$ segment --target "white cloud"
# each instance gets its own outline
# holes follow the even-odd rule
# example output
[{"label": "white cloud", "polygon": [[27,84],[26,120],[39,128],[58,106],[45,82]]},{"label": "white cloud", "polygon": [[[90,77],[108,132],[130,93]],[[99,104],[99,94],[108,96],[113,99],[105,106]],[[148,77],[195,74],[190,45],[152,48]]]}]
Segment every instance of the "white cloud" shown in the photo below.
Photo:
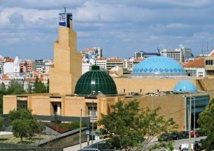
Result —
[{"label": "white cloud", "polygon": [[[53,47],[53,42],[57,39],[58,13],[64,11],[62,7],[67,6],[67,12],[73,13],[73,24],[74,29],[77,33],[78,41],[78,49],[82,50],[85,47],[95,46],[103,48],[104,53],[108,50],[108,55],[118,53],[116,56],[121,55],[127,56],[139,50],[156,50],[157,46],[175,49],[181,43],[197,49],[199,40],[208,40],[213,42],[214,36],[214,29],[212,15],[214,8],[214,1],[210,0],[193,0],[189,1],[183,0],[125,0],[107,0],[109,1],[87,0],[59,0],[61,1],[51,0],[40,1],[32,0],[20,0],[17,4],[17,0],[0,0],[0,27],[1,31],[0,38],[0,44],[2,48],[0,49],[0,55],[4,55],[1,51],[2,50],[22,48],[23,52],[22,54],[29,54],[24,52],[27,48],[31,48],[35,50],[50,49]],[[52,50],[48,50],[47,52],[51,52],[50,56],[52,56]],[[25,41],[27,44],[23,44]]]}]

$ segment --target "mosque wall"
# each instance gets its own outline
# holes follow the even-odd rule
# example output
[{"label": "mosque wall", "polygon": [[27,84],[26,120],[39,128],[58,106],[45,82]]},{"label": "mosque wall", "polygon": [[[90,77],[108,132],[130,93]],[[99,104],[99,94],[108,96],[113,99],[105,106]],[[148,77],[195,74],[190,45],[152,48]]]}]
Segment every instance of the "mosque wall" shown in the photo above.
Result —
[{"label": "mosque wall", "polygon": [[[23,99],[28,101],[28,105],[29,109],[31,109],[33,114],[42,115],[53,115],[53,104],[55,103],[59,104],[60,108],[60,115],[65,116],[75,116],[79,117],[82,108],[82,116],[88,116],[89,112],[87,107],[93,103],[97,108],[97,120],[101,119],[101,114],[107,114],[113,111],[110,105],[114,104],[120,100],[123,101],[131,101],[135,100],[139,101],[140,108],[145,108],[154,109],[160,107],[158,114],[164,116],[165,119],[173,118],[179,126],[178,130],[185,130],[185,101],[184,94],[176,94],[160,96],[143,96],[128,98],[124,96],[107,97],[103,96],[99,97],[96,99],[85,99],[85,97],[58,95],[53,96],[49,95],[38,95],[34,94],[30,95],[26,95],[24,98],[19,96],[10,95],[4,96],[3,111],[4,114],[8,114],[10,110],[17,109],[17,100],[21,100]],[[206,92],[200,94],[209,94],[211,99],[214,97],[214,91]]]},{"label": "mosque wall", "polygon": [[202,84],[206,91],[214,91],[214,78],[206,78],[204,79],[200,79],[200,83]]},{"label": "mosque wall", "polygon": [[[49,77],[50,77],[50,86],[49,84],[50,93],[54,93],[67,94],[72,94],[73,92],[73,88],[74,90],[72,82],[72,75],[70,73],[61,71],[54,68],[50,68],[50,71],[51,73]],[[59,73],[60,71],[60,75]]]},{"label": "mosque wall", "polygon": [[101,117],[101,113],[103,114],[107,114],[113,111],[111,107],[110,106],[120,100],[123,101],[127,102],[135,100],[139,101],[139,107],[141,108],[145,108],[154,109],[158,107],[160,107],[160,109],[158,112],[158,114],[164,116],[165,119],[173,118],[175,120],[179,127],[178,126],[178,130],[184,130],[185,126],[185,101],[182,95],[171,95],[167,96],[147,96],[132,98],[116,97],[118,98],[106,97],[99,98],[98,105],[99,112],[98,119],[102,118]]},{"label": "mosque wall", "polygon": [[51,105],[49,95],[29,95],[28,98],[29,109],[31,109],[33,114],[40,115],[51,115]]},{"label": "mosque wall", "polygon": [[3,98],[3,114],[8,114],[10,110],[16,109],[17,107],[17,102],[16,104],[17,100],[16,95],[4,95]]},{"label": "mosque wall", "polygon": [[59,27],[58,30],[58,38],[59,40],[54,43],[54,66],[50,68],[50,72],[49,76],[50,80],[50,93],[71,94],[75,93],[74,92],[75,86],[77,81],[80,77],[82,73],[82,64],[81,57],[82,59],[81,53],[77,51],[76,44],[76,38],[77,40],[76,32],[73,31],[72,26],[72,22],[70,22],[71,27],[70,28],[64,27]]},{"label": "mosque wall", "polygon": [[65,96],[65,98],[64,103],[65,101],[64,108],[64,116],[75,116],[79,117],[81,112],[81,108],[82,110],[82,116],[86,116],[88,114],[87,112],[85,98],[83,97],[73,97]]},{"label": "mosque wall", "polygon": [[[117,101],[120,100],[127,102],[131,101],[136,100],[139,102],[139,107],[142,108],[148,108],[152,110],[153,109],[160,107],[160,109],[158,112],[159,115],[164,116],[165,119],[173,118],[175,120],[179,127],[178,126],[178,130],[184,130],[185,128],[185,100],[183,96],[184,95],[168,95],[166,96],[147,96],[128,98],[119,98]],[[116,103],[116,101],[113,102],[110,98],[110,101],[107,101],[108,103],[107,107],[108,106],[110,107],[111,104]],[[113,110],[108,110],[108,114],[109,113]],[[109,99],[107,98],[106,98],[107,100]]]},{"label": "mosque wall", "polygon": [[[139,92],[137,93],[145,94],[149,92],[157,92],[157,90],[162,91],[173,91],[173,90],[175,86],[179,81],[184,80],[184,79],[148,79],[149,78],[143,79],[125,78],[113,78],[117,86],[117,89],[119,93],[124,93],[128,94],[132,92]],[[196,84],[196,80],[192,79],[187,79],[189,80]]]}]

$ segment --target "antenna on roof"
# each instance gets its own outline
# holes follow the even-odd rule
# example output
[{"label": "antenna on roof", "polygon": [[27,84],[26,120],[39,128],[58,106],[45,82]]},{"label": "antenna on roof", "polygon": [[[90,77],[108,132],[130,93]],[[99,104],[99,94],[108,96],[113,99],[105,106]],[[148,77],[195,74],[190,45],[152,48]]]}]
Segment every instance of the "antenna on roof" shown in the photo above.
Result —
[{"label": "antenna on roof", "polygon": [[203,45],[203,40],[202,43],[202,56],[204,56]]},{"label": "antenna on roof", "polygon": [[159,56],[160,54],[160,49],[161,48],[157,47],[158,53]]},{"label": "antenna on roof", "polygon": [[208,42],[207,40],[207,55],[209,53]]},{"label": "antenna on roof", "polygon": [[66,14],[66,7],[64,5],[64,11]]}]

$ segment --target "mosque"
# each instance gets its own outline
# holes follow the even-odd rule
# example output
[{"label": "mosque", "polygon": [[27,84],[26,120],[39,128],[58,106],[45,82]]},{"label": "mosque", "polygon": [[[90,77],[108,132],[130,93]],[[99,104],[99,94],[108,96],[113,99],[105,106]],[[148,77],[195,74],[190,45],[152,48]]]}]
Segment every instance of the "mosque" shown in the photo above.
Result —
[{"label": "mosque", "polygon": [[112,78],[105,71],[101,71],[97,65],[91,66],[91,70],[81,75],[82,69],[82,60],[80,52],[77,51],[76,43],[77,39],[77,34],[72,28],[72,14],[65,12],[59,14],[58,40],[54,41],[54,64],[50,70],[50,93],[40,94],[5,95],[3,98],[3,114],[8,114],[10,110],[18,108],[27,108],[31,109],[33,114],[51,116],[51,115],[66,116],[78,116],[90,117],[90,122],[96,126],[96,121],[101,118],[101,113],[108,114],[111,110],[110,106],[118,101],[127,101],[138,100],[140,107],[154,109],[160,106],[161,110],[157,113],[167,118],[173,118],[179,126],[179,130],[188,130],[189,126],[193,129],[193,125],[198,127],[197,123],[196,123],[199,113],[202,112],[207,105],[209,101],[214,95],[214,88],[212,84],[214,80],[210,79],[195,79],[188,77],[183,67],[176,61],[167,57],[160,56],[148,57],[137,64],[130,75],[118,78]]}]

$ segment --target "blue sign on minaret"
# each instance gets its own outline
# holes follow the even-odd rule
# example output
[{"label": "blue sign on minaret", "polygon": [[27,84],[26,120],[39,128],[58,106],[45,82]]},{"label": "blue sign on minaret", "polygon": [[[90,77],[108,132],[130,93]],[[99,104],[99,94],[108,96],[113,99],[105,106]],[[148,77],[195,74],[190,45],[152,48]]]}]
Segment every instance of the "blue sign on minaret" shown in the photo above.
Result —
[{"label": "blue sign on minaret", "polygon": [[71,13],[67,13],[66,11],[66,7],[65,9],[65,12],[63,13],[59,13],[59,26],[69,27],[68,28],[70,27],[70,21],[72,21],[72,14]]}]

